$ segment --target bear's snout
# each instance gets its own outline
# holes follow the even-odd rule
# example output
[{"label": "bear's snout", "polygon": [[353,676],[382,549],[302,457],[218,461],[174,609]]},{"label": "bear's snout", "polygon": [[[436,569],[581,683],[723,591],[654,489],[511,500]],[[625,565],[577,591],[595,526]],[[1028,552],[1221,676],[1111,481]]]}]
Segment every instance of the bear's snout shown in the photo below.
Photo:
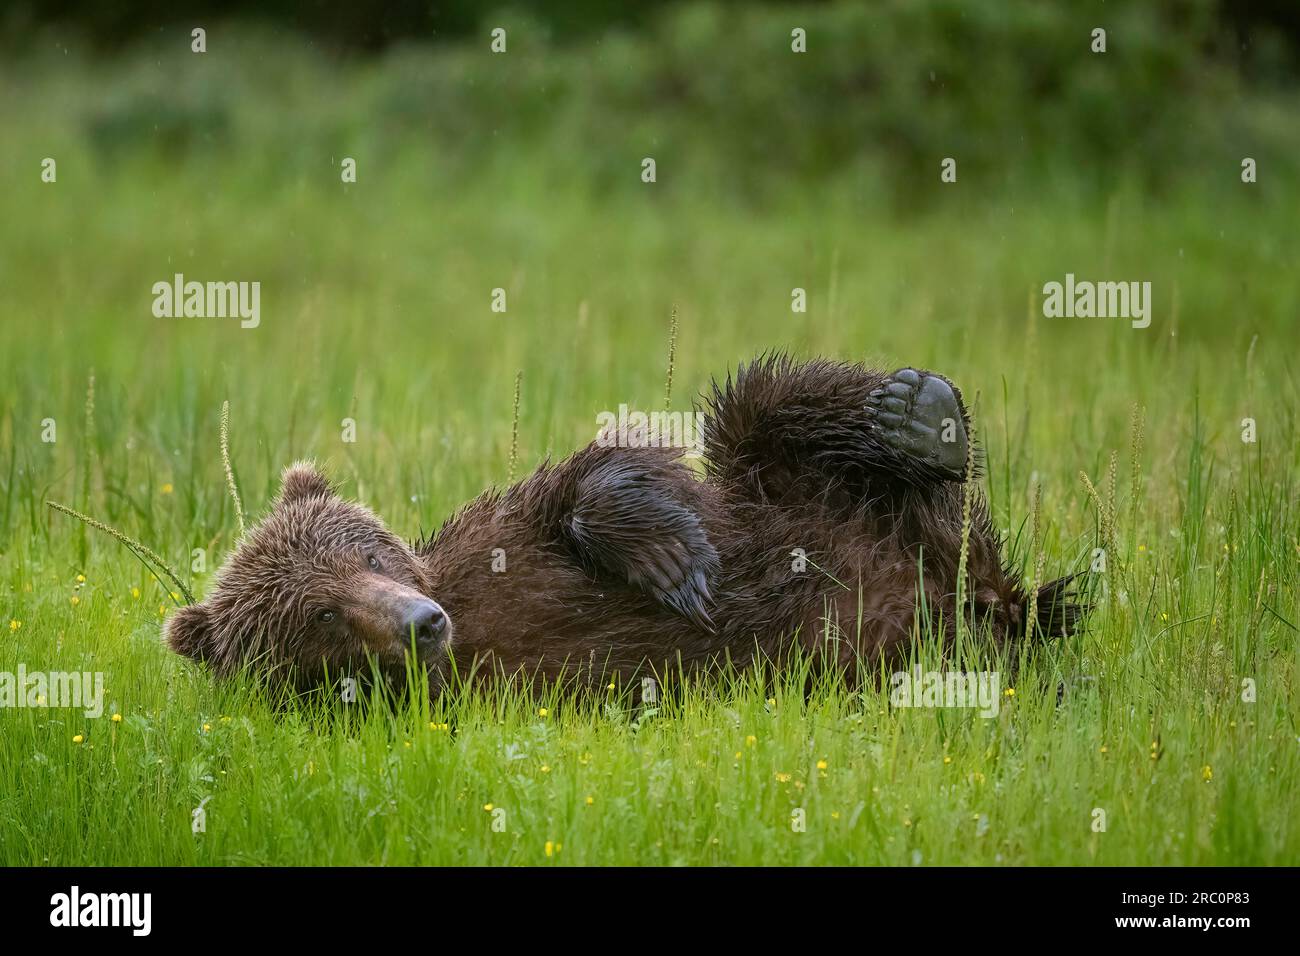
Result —
[{"label": "bear's snout", "polygon": [[422,657],[446,646],[450,638],[452,626],[449,617],[442,607],[419,590],[380,575],[369,574],[362,577],[356,590],[355,600],[347,615],[348,624],[371,651],[386,656],[399,656],[413,647]]},{"label": "bear's snout", "polygon": [[409,608],[403,623],[400,638],[408,640],[413,636],[418,646],[422,648],[432,648],[441,640],[447,629],[448,619],[442,608],[434,601],[422,599]]}]

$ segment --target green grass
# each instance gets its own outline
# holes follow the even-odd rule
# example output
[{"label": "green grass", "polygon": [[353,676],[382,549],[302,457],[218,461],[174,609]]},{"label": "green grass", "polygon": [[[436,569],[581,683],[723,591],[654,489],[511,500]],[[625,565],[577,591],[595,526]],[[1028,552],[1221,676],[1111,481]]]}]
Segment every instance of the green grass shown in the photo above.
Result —
[{"label": "green grass", "polygon": [[[644,144],[605,144],[627,184],[596,190],[557,156],[510,155],[474,169],[423,138],[360,154],[358,185],[339,184],[336,151],[286,148],[271,132],[278,109],[314,93],[269,87],[235,150],[101,152],[84,133],[74,103],[97,96],[90,79],[73,71],[0,102],[5,215],[0,226],[0,352],[0,669],[103,671],[107,716],[89,721],[73,710],[0,709],[0,864],[704,864],[1288,864],[1300,859],[1300,709],[1297,705],[1300,427],[1293,332],[1300,301],[1295,179],[1271,175],[1255,187],[1183,181],[1156,200],[1117,175],[1099,202],[1060,183],[984,187],[972,172],[910,214],[854,175],[792,185],[761,203],[735,202],[660,161],[659,185],[637,180]],[[282,465],[309,455],[410,538],[507,474],[515,371],[523,369],[519,465],[566,455],[594,437],[598,411],[662,402],[670,310],[680,320],[674,393],[677,408],[736,362],[768,348],[943,369],[975,403],[992,511],[1026,565],[1033,486],[1042,485],[1041,544],[1048,576],[1085,564],[1108,532],[1107,570],[1088,632],[1031,657],[994,720],[959,711],[890,709],[884,695],[745,675],[638,714],[615,697],[586,706],[505,694],[337,714],[273,710],[247,687],[216,687],[205,672],[167,654],[158,638],[168,595],[117,543],[43,507],[49,497],[97,515],[189,569],[192,549],[205,548],[207,571],[187,576],[202,593],[237,531],[217,449],[221,402],[231,401],[233,461],[251,517],[266,508]],[[1037,290],[1065,276],[1153,281],[1154,323],[1144,331],[1119,320],[1044,320]],[[179,270],[191,278],[262,281],[262,327],[214,319],[154,319],[149,288]],[[190,813],[206,796],[207,833],[191,834]],[[58,183],[38,181],[43,156],[59,158]],[[790,289],[808,289],[808,314],[790,313]],[[1093,676],[1058,707],[1058,682]],[[508,290],[507,314],[488,310],[494,287]],[[357,420],[356,444],[340,441],[345,417]],[[1240,440],[1244,417],[1257,421],[1257,443]],[[43,419],[56,419],[57,442],[41,442]],[[1132,444],[1134,408],[1142,409],[1141,444]],[[1096,485],[1104,520],[1079,475]],[[505,809],[504,833],[484,805]]]}]

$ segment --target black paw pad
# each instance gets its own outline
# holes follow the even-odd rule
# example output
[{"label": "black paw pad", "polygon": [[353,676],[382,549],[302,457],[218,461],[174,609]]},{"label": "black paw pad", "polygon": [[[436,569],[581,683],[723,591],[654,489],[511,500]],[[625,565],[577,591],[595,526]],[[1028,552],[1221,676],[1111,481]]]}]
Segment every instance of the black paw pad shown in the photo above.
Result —
[{"label": "black paw pad", "polygon": [[964,475],[968,452],[966,430],[960,401],[952,386],[940,376],[908,368],[896,372],[867,397],[867,410],[872,419],[872,427],[879,438],[901,452],[956,477]]}]

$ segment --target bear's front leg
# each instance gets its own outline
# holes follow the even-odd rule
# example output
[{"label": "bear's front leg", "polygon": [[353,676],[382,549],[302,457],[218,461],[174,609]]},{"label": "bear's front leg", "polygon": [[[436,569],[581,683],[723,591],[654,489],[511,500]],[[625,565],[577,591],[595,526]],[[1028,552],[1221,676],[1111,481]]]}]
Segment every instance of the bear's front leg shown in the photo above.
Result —
[{"label": "bear's front leg", "polygon": [[712,631],[713,586],[720,573],[720,558],[695,509],[703,489],[691,470],[676,460],[677,452],[648,448],[603,448],[592,445],[556,469],[563,497],[559,530],[582,567],[596,580],[631,588],[649,596],[703,630]]}]

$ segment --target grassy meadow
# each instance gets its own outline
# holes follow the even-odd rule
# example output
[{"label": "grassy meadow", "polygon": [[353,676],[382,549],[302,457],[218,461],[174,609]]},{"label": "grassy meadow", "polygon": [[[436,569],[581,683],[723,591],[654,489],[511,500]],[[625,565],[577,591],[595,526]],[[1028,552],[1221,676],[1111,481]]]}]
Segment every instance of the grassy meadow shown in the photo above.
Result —
[{"label": "grassy meadow", "polygon": [[[206,57],[152,46],[110,58],[50,43],[0,67],[0,356],[0,670],[103,672],[105,715],[56,708],[0,707],[0,865],[487,864],[1274,865],[1300,862],[1300,590],[1300,390],[1295,363],[1300,294],[1299,179],[1279,107],[1225,97],[1235,125],[1205,144],[1194,170],[1152,181],[1117,144],[1113,163],[1054,152],[978,161],[941,185],[938,154],[899,169],[864,158],[823,170],[802,160],[787,174],[757,138],[733,156],[710,143],[736,132],[707,114],[638,112],[626,90],[599,116],[587,86],[634,75],[646,50],[627,38],[589,69],[573,50],[548,60],[517,40],[516,87],[485,85],[485,43],[338,63],[295,41],[213,31]],[[463,502],[509,477],[515,375],[522,371],[516,470],[569,454],[593,438],[599,411],[662,405],[672,310],[679,321],[672,405],[685,410],[711,379],[765,349],[936,368],[962,385],[987,459],[980,483],[1019,567],[1053,577],[1107,556],[1087,632],[1037,649],[1004,688],[999,714],[889,707],[886,689],[805,691],[799,675],[739,675],[641,712],[619,697],[587,704],[498,693],[335,712],[276,710],[249,686],[220,686],[159,642],[169,593],[115,541],[43,506],[51,498],[92,514],[156,549],[202,593],[239,533],[218,450],[220,407],[230,401],[232,465],[251,517],[267,507],[284,464],[309,456],[407,538],[432,531]],[[1151,281],[1152,323],[1043,317],[1042,285],[1078,278]],[[151,286],[174,276],[262,283],[259,327],[219,318],[155,318]],[[1240,182],[1242,141],[1259,142],[1260,182]],[[438,84],[476,89],[475,107],[447,105]],[[671,35],[700,46],[698,18],[683,17]],[[342,158],[357,159],[357,182],[340,182]],[[644,156],[657,159],[657,182],[640,181]],[[41,181],[42,158],[57,159],[57,181]],[[203,804],[207,830],[193,834],[190,813]],[[791,311],[793,288],[807,290],[807,312]]]}]

